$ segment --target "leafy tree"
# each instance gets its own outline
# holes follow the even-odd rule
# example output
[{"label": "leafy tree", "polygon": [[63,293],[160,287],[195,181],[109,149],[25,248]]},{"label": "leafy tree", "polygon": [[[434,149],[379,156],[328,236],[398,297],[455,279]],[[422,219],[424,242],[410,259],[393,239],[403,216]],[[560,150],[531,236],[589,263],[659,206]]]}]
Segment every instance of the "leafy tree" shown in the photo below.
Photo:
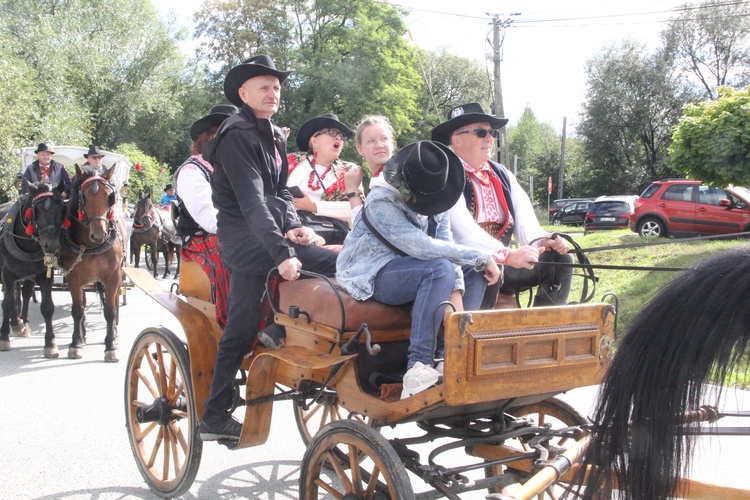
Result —
[{"label": "leafy tree", "polygon": [[747,2],[728,2],[724,0],[707,0],[695,7],[691,4],[683,4],[681,15],[671,20],[669,25],[662,34],[665,46],[669,51],[674,53],[678,66],[697,78],[707,98],[716,99],[718,86],[744,86],[750,81],[750,6]]},{"label": "leafy tree", "polygon": [[750,85],[744,90],[736,91],[728,87],[718,87],[718,100],[685,106],[684,115],[675,129],[669,159],[670,166],[676,170],[703,181],[723,186],[731,184],[740,185],[750,185]]},{"label": "leafy tree", "polygon": [[683,82],[677,77],[669,60],[663,51],[648,55],[644,46],[632,40],[626,40],[619,46],[606,47],[586,64],[587,92],[578,132],[585,141],[585,160],[590,166],[590,179],[584,189],[596,193],[609,192],[614,184],[623,193],[639,192],[654,179],[666,177],[674,174],[664,161],[671,141],[672,129],[680,117],[682,105],[691,97]]},{"label": "leafy tree", "polygon": [[119,146],[115,152],[126,156],[133,164],[129,177],[128,182],[131,192],[128,202],[133,203],[143,195],[147,193],[151,194],[153,200],[155,197],[157,203],[160,199],[165,185],[171,182],[171,176],[168,170],[167,165],[159,163],[159,161],[143,152],[134,144],[126,143]]}]

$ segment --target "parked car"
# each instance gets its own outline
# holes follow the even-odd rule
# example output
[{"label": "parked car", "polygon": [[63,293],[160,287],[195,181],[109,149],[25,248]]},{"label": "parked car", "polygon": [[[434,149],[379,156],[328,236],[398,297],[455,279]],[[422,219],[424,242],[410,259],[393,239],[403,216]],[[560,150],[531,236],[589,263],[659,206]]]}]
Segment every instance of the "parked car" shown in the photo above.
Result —
[{"label": "parked car", "polygon": [[593,198],[565,198],[555,200],[550,204],[549,209],[548,218],[548,222],[552,222],[552,218],[554,214],[568,204],[573,202],[582,201],[593,201]]},{"label": "parked car", "polygon": [[592,202],[590,201],[578,201],[576,202],[568,203],[561,209],[555,212],[550,222],[556,226],[564,225],[583,225],[589,208]]},{"label": "parked car", "polygon": [[643,236],[667,236],[738,233],[750,230],[750,192],[747,188],[736,187],[720,188],[707,185],[698,180],[676,179],[666,179],[653,182],[641,195],[636,202],[634,211],[630,219],[629,228]]},{"label": "parked car", "polygon": [[634,210],[635,202],[638,197],[634,195],[626,196],[602,196],[596,199],[589,207],[584,224],[584,234],[594,231],[601,230],[624,229],[628,228],[630,217]]}]

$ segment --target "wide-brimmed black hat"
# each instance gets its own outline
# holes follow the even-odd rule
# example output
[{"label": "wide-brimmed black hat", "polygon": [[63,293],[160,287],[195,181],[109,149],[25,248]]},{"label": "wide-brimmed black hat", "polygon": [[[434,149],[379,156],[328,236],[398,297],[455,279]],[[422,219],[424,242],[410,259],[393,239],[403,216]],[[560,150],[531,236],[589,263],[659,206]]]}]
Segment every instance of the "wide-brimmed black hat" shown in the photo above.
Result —
[{"label": "wide-brimmed black hat", "polygon": [[238,113],[238,109],[236,106],[228,104],[220,104],[212,107],[209,114],[197,120],[191,125],[190,132],[191,140],[195,141],[200,135],[208,131],[214,126],[220,125],[224,120]]},{"label": "wide-brimmed black hat", "polygon": [[347,139],[353,138],[355,134],[352,130],[342,123],[335,114],[327,113],[308,120],[301,125],[296,137],[296,142],[297,146],[300,151],[306,151],[310,148],[309,144],[310,140],[315,133],[323,129],[331,128],[339,130]]},{"label": "wide-brimmed black hat", "polygon": [[463,166],[457,155],[445,145],[432,141],[419,141],[403,148],[386,162],[383,168],[383,174],[386,181],[404,193],[406,188],[411,194],[403,199],[411,209],[420,214],[430,216],[447,211],[457,202],[464,188],[465,178]]},{"label": "wide-brimmed black hat", "polygon": [[45,143],[39,143],[36,150],[33,152],[36,154],[40,152],[48,152],[54,154],[54,150],[51,148]]},{"label": "wide-brimmed black hat", "polygon": [[447,121],[440,124],[434,128],[431,133],[431,139],[442,143],[446,145],[450,145],[450,139],[453,132],[462,127],[473,123],[488,122],[493,129],[497,129],[501,128],[507,124],[509,120],[505,118],[498,118],[485,113],[481,105],[475,101],[452,108],[447,114]]},{"label": "wide-brimmed black hat", "polygon": [[171,189],[175,189],[174,188],[172,184],[167,184],[165,188],[164,187],[164,192],[166,192]]},{"label": "wide-brimmed black hat", "polygon": [[98,156],[103,158],[105,155],[98,147],[91,145],[87,153],[83,154],[84,158],[88,158],[90,156]]},{"label": "wide-brimmed black hat", "polygon": [[281,71],[277,70],[273,61],[268,55],[259,55],[248,59],[230,69],[225,78],[224,85],[224,92],[227,99],[239,108],[244,104],[239,95],[239,88],[249,79],[257,76],[266,75],[276,76],[282,84],[292,71]]}]

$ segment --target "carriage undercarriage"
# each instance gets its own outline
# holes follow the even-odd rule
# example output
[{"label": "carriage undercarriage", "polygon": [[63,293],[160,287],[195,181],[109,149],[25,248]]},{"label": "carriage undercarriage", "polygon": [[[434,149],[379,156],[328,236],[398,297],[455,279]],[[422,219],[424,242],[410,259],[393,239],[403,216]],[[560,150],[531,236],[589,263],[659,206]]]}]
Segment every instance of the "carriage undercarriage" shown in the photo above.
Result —
[{"label": "carriage undercarriage", "polygon": [[[319,498],[320,494],[338,498],[460,498],[465,492],[481,490],[492,498],[557,498],[566,488],[590,431],[589,421],[553,395],[573,388],[598,383],[610,360],[615,310],[609,303],[529,310],[454,313],[445,329],[446,351],[444,383],[404,400],[383,398],[368,385],[369,373],[362,368],[376,343],[382,352],[409,339],[396,315],[381,319],[376,313],[363,332],[358,314],[342,297],[324,299],[330,285],[321,279],[282,284],[276,322],[287,326],[287,347],[272,352],[259,347],[245,363],[237,384],[236,405],[245,407],[245,422],[239,442],[223,443],[234,449],[264,444],[268,436],[274,404],[283,400],[293,403],[298,430],[307,447],[300,474],[300,498]],[[128,269],[131,280],[181,320],[188,343],[166,329],[146,329],[135,343],[128,362],[125,396],[127,424],[136,461],[151,490],[163,497],[177,496],[189,489],[197,473],[202,447],[196,428],[209,389],[211,369],[221,331],[212,319],[212,305],[191,293],[187,279],[181,291],[188,294],[187,301],[164,291],[143,271]],[[703,498],[700,484],[692,482],[688,498]],[[410,477],[420,478],[429,489],[415,493]],[[462,463],[457,463],[456,450],[464,450]],[[184,266],[182,275],[190,278],[190,266]],[[329,304],[321,310],[315,303]]]}]

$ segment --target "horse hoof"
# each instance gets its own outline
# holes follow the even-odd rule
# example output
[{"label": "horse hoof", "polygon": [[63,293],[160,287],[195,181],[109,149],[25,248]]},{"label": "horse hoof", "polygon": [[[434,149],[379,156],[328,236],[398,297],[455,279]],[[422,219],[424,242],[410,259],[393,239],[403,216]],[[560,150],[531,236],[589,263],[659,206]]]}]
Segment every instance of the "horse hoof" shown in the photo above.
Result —
[{"label": "horse hoof", "polygon": [[31,333],[30,328],[26,325],[19,324],[14,326],[12,324],[11,327],[15,336],[20,337],[29,337]]},{"label": "horse hoof", "polygon": [[115,363],[119,362],[116,349],[111,351],[105,351],[105,354],[104,361],[108,363]]},{"label": "horse hoof", "polygon": [[23,337],[30,337],[31,335],[31,330],[27,323],[25,324],[20,336]]},{"label": "horse hoof", "polygon": [[11,349],[11,344],[9,340],[0,340],[0,352],[4,352],[12,350]]},{"label": "horse hoof", "polygon": [[54,346],[50,347],[45,347],[44,352],[44,357],[47,358],[51,359],[55,359],[59,358],[59,354],[57,346]]},{"label": "horse hoof", "polygon": [[82,359],[83,357],[83,350],[82,348],[78,348],[70,347],[68,351],[68,358],[71,359]]}]

